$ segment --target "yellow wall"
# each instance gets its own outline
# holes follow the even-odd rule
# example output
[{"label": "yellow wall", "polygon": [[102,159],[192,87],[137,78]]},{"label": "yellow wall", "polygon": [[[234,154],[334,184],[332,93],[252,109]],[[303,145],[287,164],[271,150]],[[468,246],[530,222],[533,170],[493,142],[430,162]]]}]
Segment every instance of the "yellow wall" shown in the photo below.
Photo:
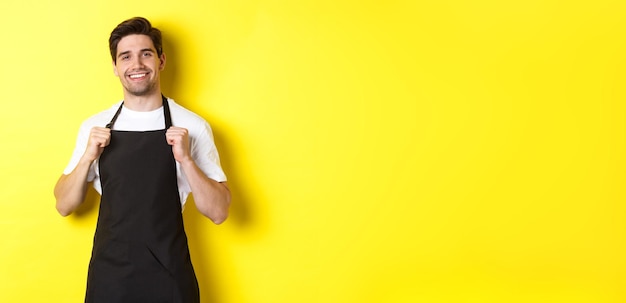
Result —
[{"label": "yellow wall", "polygon": [[97,210],[97,196],[90,192],[89,202],[75,215],[63,219],[55,212],[52,188],[69,158],[80,121],[121,99],[121,88],[111,69],[106,39],[118,22],[137,15],[145,16],[164,31],[167,59],[164,92],[211,122],[234,196],[231,218],[222,226],[214,226],[191,206],[184,214],[204,302],[626,302],[626,162],[626,73],[626,8],[621,0],[575,1],[532,0],[526,1],[408,1],[305,0],[153,1],[3,0],[0,5],[1,68],[0,143],[0,302],[82,302]]}]

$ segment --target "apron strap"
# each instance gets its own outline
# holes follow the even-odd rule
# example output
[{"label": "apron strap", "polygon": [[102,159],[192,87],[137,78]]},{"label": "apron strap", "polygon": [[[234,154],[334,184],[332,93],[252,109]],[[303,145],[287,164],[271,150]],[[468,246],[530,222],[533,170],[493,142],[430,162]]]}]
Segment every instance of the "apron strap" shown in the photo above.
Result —
[{"label": "apron strap", "polygon": [[[169,129],[172,125],[169,107],[167,98],[163,95],[162,96],[162,101],[164,114],[165,124],[165,129]],[[121,104],[114,115],[111,120],[105,127],[111,129],[112,129],[113,126],[119,115],[120,114],[123,107],[124,102],[121,103]]]},{"label": "apron strap", "polygon": [[172,125],[170,111],[169,107],[168,100],[164,95],[162,95],[163,105],[164,114],[165,124],[165,128],[166,130],[170,128]]},{"label": "apron strap", "polygon": [[112,128],[120,113],[122,109],[124,102],[122,102],[115,114],[111,120],[105,127],[111,129],[113,129]]}]

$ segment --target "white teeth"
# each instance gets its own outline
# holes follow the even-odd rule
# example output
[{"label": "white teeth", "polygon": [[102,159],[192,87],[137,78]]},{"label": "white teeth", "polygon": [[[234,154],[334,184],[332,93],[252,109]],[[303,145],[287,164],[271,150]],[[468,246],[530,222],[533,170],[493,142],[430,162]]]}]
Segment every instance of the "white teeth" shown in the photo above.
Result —
[{"label": "white teeth", "polygon": [[133,75],[128,76],[133,79],[144,77],[146,74],[135,74]]}]

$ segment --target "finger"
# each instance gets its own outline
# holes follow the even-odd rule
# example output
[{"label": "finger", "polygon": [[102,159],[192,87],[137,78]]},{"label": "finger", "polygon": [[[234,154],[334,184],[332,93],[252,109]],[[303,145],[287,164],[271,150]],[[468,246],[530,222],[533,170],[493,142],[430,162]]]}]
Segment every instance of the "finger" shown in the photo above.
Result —
[{"label": "finger", "polygon": [[107,128],[97,127],[93,127],[91,130],[92,133],[102,133],[102,134],[106,133],[110,133],[111,130]]},{"label": "finger", "polygon": [[110,142],[110,134],[101,134],[95,133],[94,135],[93,133],[90,139],[91,143],[95,145],[100,147],[104,147],[108,145]]},{"label": "finger", "polygon": [[90,135],[89,141],[93,141],[102,142],[110,140],[110,135],[108,134],[99,134],[95,133]]},{"label": "finger", "polygon": [[177,141],[176,139],[170,136],[171,137],[166,138],[167,143],[170,145],[175,145]]},{"label": "finger", "polygon": [[107,140],[100,139],[96,139],[92,141],[94,146],[103,147],[107,146],[108,144]]}]

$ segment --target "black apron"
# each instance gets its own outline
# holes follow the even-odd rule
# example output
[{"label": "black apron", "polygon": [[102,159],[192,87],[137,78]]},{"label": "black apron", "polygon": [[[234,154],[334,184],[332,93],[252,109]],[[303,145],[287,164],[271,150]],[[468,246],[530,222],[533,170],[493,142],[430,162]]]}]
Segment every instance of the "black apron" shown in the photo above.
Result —
[{"label": "black apron", "polygon": [[[99,215],[89,269],[85,302],[94,303],[155,303],[159,302],[192,303],[199,302],[199,289],[190,258],[182,219],[181,206],[177,183],[176,165],[171,146],[166,143],[165,132],[172,125],[167,99],[163,96],[163,107],[166,129],[140,132],[112,130],[110,143],[104,150],[99,159],[99,165],[102,193]],[[107,127],[111,128],[123,108],[123,102]]]}]

